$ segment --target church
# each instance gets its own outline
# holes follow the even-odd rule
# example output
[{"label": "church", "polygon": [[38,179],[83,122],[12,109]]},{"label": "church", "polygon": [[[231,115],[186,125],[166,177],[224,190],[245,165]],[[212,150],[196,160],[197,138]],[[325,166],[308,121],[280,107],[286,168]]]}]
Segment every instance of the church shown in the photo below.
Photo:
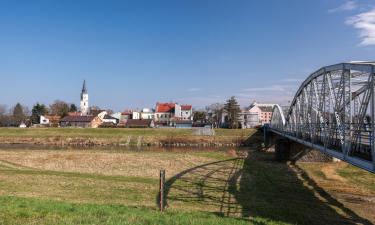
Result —
[{"label": "church", "polygon": [[80,104],[81,115],[84,116],[88,115],[89,111],[89,99],[86,85],[86,81],[84,79],[84,81],[81,93]]},{"label": "church", "polygon": [[90,115],[89,108],[89,100],[88,93],[86,85],[86,81],[84,80],[80,98],[80,115],[69,115],[65,117],[60,120],[60,126],[63,127],[72,127],[91,128],[95,128],[99,126],[102,122],[102,121],[98,116]]}]

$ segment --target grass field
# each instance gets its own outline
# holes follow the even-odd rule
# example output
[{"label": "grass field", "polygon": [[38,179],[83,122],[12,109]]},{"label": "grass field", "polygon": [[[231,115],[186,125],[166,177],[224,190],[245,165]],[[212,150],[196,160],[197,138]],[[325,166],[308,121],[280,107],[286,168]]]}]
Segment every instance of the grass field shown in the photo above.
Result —
[{"label": "grass field", "polygon": [[90,129],[70,128],[29,128],[25,129],[15,128],[0,128],[0,143],[9,144],[38,145],[61,146],[170,146],[172,145],[179,146],[183,145],[188,146],[239,146],[246,142],[247,138],[257,131],[253,129],[238,130],[222,129],[215,129],[215,136],[207,136],[195,135],[192,129],[175,129],[171,128],[149,129],[105,128]]},{"label": "grass field", "polygon": [[[170,128],[154,129],[150,128],[146,129],[128,128],[94,128],[90,129],[88,128],[84,129],[76,128],[29,128],[25,129],[19,128],[0,128],[0,137],[90,137],[94,138],[96,137],[115,138],[129,136],[129,135],[136,136],[171,136],[175,135],[182,136],[192,136],[192,129],[178,129]],[[230,129],[215,129],[216,136],[223,137],[247,137],[251,134],[255,132],[253,129],[238,129],[234,130]]]},{"label": "grass field", "polygon": [[[302,163],[295,165],[273,162],[273,154],[241,150],[236,152],[243,157],[237,157],[234,150],[220,151],[188,151],[166,150],[162,151],[142,150],[133,151],[77,150],[10,150],[2,149],[0,153],[0,224],[246,224],[250,223],[257,224],[347,224],[358,222],[364,224],[375,222],[375,188],[375,176],[366,172],[343,163]],[[160,168],[165,168],[167,173],[166,212],[158,213],[158,177]]]}]

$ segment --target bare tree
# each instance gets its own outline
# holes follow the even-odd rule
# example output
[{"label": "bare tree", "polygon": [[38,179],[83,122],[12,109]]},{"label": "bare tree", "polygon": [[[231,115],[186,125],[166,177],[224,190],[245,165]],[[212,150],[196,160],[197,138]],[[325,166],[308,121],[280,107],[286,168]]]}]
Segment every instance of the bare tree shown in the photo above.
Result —
[{"label": "bare tree", "polygon": [[69,107],[68,103],[65,102],[60,100],[55,100],[53,104],[50,105],[50,110],[51,114],[56,115],[63,117],[67,115],[68,115],[70,107]]},{"label": "bare tree", "polygon": [[214,127],[218,127],[221,125],[221,121],[224,111],[224,104],[220,103],[215,103],[208,106],[206,106],[206,114],[208,118],[208,120],[212,123]]}]

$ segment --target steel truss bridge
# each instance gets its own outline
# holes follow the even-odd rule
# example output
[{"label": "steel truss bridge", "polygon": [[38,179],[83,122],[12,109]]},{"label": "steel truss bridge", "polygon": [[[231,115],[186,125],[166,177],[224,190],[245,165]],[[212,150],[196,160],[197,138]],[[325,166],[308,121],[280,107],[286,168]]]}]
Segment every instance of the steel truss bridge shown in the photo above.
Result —
[{"label": "steel truss bridge", "polygon": [[278,105],[274,106],[269,130],[282,136],[310,147],[366,170],[375,173],[375,140],[374,136],[375,126],[375,98],[374,94],[375,76],[375,62],[354,62],[350,63],[343,63],[324,67],[311,74],[300,86],[289,108],[284,110]]}]

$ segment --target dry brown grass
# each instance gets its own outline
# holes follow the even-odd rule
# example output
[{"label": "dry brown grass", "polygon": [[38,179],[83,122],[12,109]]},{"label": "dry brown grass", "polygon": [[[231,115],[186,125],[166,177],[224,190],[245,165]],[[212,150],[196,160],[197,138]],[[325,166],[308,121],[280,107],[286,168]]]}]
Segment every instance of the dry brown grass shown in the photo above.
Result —
[{"label": "dry brown grass", "polygon": [[[299,166],[313,179],[315,183],[344,206],[344,207],[352,210],[362,217],[367,218],[371,221],[375,221],[375,176],[370,173],[354,167],[343,162],[338,163],[300,163]],[[369,177],[363,182],[355,182],[356,177],[365,177]],[[347,177],[340,173],[342,171],[348,171],[350,175]]]},{"label": "dry brown grass", "polygon": [[0,151],[0,160],[9,163],[16,164],[22,167],[53,171],[73,172],[84,173],[141,177],[157,178],[161,167],[167,171],[167,176],[171,176],[183,170],[212,161],[212,158],[202,156],[198,154],[184,153],[174,153],[166,154],[162,152],[154,152],[148,151],[140,152],[130,151],[114,152],[94,150],[80,150],[76,151],[66,150],[34,150],[32,151],[22,150],[16,151]]}]

